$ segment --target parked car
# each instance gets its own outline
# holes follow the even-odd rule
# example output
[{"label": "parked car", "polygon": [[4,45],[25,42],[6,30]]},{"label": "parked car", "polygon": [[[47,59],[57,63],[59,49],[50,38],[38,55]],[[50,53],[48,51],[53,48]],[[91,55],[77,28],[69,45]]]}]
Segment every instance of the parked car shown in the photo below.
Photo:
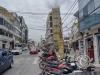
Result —
[{"label": "parked car", "polygon": [[25,51],[28,50],[28,49],[29,48],[25,47],[21,49],[23,50],[21,51]]},{"label": "parked car", "polygon": [[38,51],[30,51],[30,55],[33,55],[38,54]]},{"label": "parked car", "polygon": [[1,73],[8,69],[12,67],[13,60],[13,56],[11,52],[9,51],[4,50],[6,49],[0,49],[0,75],[1,75]]},{"label": "parked car", "polygon": [[18,55],[22,54],[22,50],[20,49],[14,49],[11,51],[13,55]]},{"label": "parked car", "polygon": [[39,52],[40,52],[40,49],[38,48],[35,49]]}]

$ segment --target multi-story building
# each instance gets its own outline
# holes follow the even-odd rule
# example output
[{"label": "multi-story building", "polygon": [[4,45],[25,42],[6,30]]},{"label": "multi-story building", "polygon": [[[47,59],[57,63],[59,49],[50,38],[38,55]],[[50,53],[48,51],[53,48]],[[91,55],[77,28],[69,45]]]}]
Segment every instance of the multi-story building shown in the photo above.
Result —
[{"label": "multi-story building", "polygon": [[0,7],[0,48],[8,48],[13,49],[14,48],[16,43],[21,43],[21,38],[22,40],[21,33],[22,33],[21,30],[21,25],[20,21],[19,16],[18,17],[16,13],[12,13],[5,9],[6,8]]},{"label": "multi-story building", "polygon": [[21,30],[22,43],[27,43],[28,41],[28,28],[23,17],[22,16],[18,17],[20,18]]},{"label": "multi-story building", "polygon": [[0,48],[14,48],[15,39],[17,41],[16,39],[18,39],[18,42],[20,38],[21,39],[20,31],[18,27],[19,27],[20,23],[20,22],[17,21],[16,17],[13,16],[12,13],[8,12],[5,8],[1,7],[0,8]]},{"label": "multi-story building", "polygon": [[15,16],[15,19],[13,23],[14,27],[18,30],[16,30],[17,35],[20,35],[18,36],[14,36],[15,40],[15,43],[21,43],[21,38],[22,40],[21,33],[22,33],[21,30],[21,25],[19,16],[15,13],[11,13],[14,18]]},{"label": "multi-story building", "polygon": [[70,42],[69,38],[70,39],[69,37],[64,37],[64,53],[67,54],[68,53],[69,55],[70,49],[70,45],[69,40]]},{"label": "multi-story building", "polygon": [[72,26],[71,29],[70,38],[70,42],[69,40],[71,48],[70,51],[70,55],[74,57],[75,57],[79,55],[79,41],[78,43],[79,37],[79,24],[77,19],[75,19],[75,21]]},{"label": "multi-story building", "polygon": [[56,52],[58,55],[59,56],[62,58],[64,57],[64,47],[62,33],[62,26],[61,22],[60,11],[59,7],[57,8],[52,8],[52,11],[49,13],[47,21],[47,27],[46,34],[46,38],[48,42],[53,43],[51,44],[55,47],[52,48],[56,48]]},{"label": "multi-story building", "polygon": [[80,44],[80,45],[84,51],[84,54],[88,55],[92,60],[93,58],[94,63],[100,64],[100,0],[79,0],[79,15],[80,29],[81,34],[82,38],[79,40]]},{"label": "multi-story building", "polygon": [[50,12],[47,18],[46,27],[46,36],[45,34],[46,38],[46,42],[51,45],[53,44],[53,28],[52,17],[52,13]]}]

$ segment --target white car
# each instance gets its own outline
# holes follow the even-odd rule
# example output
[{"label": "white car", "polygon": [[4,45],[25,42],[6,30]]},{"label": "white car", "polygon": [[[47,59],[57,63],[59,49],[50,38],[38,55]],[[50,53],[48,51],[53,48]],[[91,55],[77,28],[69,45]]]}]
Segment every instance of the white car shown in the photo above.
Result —
[{"label": "white car", "polygon": [[12,52],[12,54],[17,55],[22,54],[22,50],[20,49],[13,49]]},{"label": "white car", "polygon": [[27,49],[29,48],[25,47],[21,50],[24,51],[29,50]]}]

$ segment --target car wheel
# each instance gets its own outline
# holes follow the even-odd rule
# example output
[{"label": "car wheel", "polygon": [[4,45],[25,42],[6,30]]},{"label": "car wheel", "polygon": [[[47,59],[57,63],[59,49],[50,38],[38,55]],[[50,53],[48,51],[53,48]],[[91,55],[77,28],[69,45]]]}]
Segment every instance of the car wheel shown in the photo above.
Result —
[{"label": "car wheel", "polygon": [[10,64],[9,68],[12,68],[14,63],[13,59],[12,62]]},{"label": "car wheel", "polygon": [[9,69],[12,68],[12,64],[10,64]]}]

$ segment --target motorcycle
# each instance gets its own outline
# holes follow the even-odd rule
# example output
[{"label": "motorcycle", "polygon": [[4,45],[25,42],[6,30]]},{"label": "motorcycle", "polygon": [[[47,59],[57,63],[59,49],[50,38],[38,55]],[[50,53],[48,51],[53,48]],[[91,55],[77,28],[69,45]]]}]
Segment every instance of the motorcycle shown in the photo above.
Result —
[{"label": "motorcycle", "polygon": [[89,64],[91,62],[86,62],[86,64],[84,64],[86,59],[86,61],[90,60],[87,58],[89,57],[83,56],[78,57],[76,61],[70,61],[70,58],[68,57],[64,60],[66,61],[61,62],[57,60],[55,56],[51,53],[51,54],[47,52],[48,53],[42,54],[44,55],[40,57],[41,61],[40,61],[39,65],[42,70],[41,74],[39,75],[64,75],[74,72],[78,70],[81,72],[83,72],[83,70],[89,71],[93,71],[94,69],[94,67]]},{"label": "motorcycle", "polygon": [[67,74],[72,72],[74,70],[72,68],[63,63],[57,63],[53,62],[51,63],[47,63],[49,64],[45,65],[45,67],[42,72],[41,74],[45,73],[43,74],[45,75],[52,75],[50,74],[62,75]]}]

